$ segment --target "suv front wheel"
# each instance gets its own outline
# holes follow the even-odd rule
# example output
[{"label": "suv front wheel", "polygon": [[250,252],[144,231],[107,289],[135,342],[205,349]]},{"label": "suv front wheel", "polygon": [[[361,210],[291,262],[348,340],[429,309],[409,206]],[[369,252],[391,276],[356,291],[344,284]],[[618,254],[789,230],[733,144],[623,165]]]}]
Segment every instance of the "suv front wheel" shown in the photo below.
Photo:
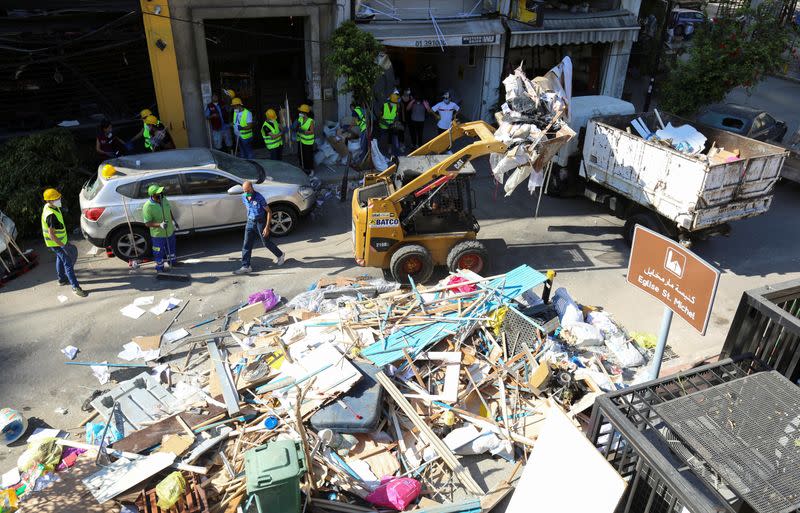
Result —
[{"label": "suv front wheel", "polygon": [[129,229],[126,225],[116,231],[110,238],[109,243],[115,256],[125,261],[150,257],[152,249],[149,233],[144,227],[135,226]]},{"label": "suv front wheel", "polygon": [[270,209],[272,213],[270,224],[270,232],[273,236],[280,237],[290,234],[295,228],[299,220],[299,216],[296,210],[291,206],[284,204],[279,204],[277,205],[270,205]]}]

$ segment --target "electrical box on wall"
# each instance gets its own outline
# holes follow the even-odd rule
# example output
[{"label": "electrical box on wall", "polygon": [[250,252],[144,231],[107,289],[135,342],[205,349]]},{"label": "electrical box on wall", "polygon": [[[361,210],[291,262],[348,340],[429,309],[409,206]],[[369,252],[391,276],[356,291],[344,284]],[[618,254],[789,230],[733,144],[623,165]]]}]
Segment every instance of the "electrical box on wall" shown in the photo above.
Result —
[{"label": "electrical box on wall", "polygon": [[517,0],[517,14],[516,19],[520,21],[540,28],[543,24],[543,5],[541,2],[534,0]]},{"label": "electrical box on wall", "polygon": [[334,92],[333,88],[324,88],[323,91],[323,100],[332,100],[334,97]]}]

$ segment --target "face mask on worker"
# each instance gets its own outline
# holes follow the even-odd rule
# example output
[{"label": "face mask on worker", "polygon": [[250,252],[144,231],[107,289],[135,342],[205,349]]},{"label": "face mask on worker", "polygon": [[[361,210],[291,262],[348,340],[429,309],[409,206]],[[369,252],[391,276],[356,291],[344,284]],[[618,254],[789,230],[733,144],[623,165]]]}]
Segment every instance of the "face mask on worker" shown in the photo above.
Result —
[{"label": "face mask on worker", "polygon": [[248,191],[245,195],[247,199],[247,200],[251,200],[253,196],[253,194],[249,192]]},{"label": "face mask on worker", "polygon": [[57,200],[52,201],[52,205],[57,208],[61,208],[62,206],[62,201],[61,199],[57,199]]},{"label": "face mask on worker", "polygon": [[300,119],[304,119],[306,118],[306,114],[302,112],[298,114]]}]

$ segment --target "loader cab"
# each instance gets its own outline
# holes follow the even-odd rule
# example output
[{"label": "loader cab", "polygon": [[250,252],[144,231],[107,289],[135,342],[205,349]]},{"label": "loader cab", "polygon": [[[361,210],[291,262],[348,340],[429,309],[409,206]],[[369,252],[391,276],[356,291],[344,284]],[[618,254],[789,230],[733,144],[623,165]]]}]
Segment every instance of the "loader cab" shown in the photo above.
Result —
[{"label": "loader cab", "polygon": [[[442,185],[437,194],[428,202],[426,196],[418,197],[410,196],[403,201],[400,218],[405,222],[405,232],[410,235],[415,235],[470,231],[478,232],[480,227],[473,214],[474,196],[470,183],[477,172],[471,163],[467,163],[454,179]],[[394,186],[399,189],[419,176],[427,169],[441,160],[445,156],[431,155],[420,157],[414,157],[412,161],[405,159],[398,164],[398,170],[394,176]]]}]

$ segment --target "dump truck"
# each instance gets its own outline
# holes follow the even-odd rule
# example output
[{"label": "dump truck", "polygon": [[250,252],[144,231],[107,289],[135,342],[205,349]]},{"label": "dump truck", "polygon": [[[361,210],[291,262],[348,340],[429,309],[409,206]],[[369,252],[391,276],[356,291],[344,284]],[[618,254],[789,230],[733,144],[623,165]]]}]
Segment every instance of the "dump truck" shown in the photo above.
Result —
[{"label": "dump truck", "polygon": [[671,114],[650,112],[646,113],[593,118],[588,123],[582,148],[580,175],[585,181],[584,195],[592,200],[607,205],[618,218],[625,220],[624,236],[630,243],[636,223],[671,237],[690,247],[693,240],[701,240],[713,235],[730,233],[730,222],[762,214],[768,211],[772,201],[774,184],[778,181],[787,151],[783,148],[728,132],[700,125],[694,127],[707,138],[706,147],[725,148],[727,157],[714,159],[704,154],[691,155],[677,150],[661,141],[646,140],[630,128],[632,120],[641,119],[647,126],[657,127],[661,122],[679,126],[690,122]]}]

